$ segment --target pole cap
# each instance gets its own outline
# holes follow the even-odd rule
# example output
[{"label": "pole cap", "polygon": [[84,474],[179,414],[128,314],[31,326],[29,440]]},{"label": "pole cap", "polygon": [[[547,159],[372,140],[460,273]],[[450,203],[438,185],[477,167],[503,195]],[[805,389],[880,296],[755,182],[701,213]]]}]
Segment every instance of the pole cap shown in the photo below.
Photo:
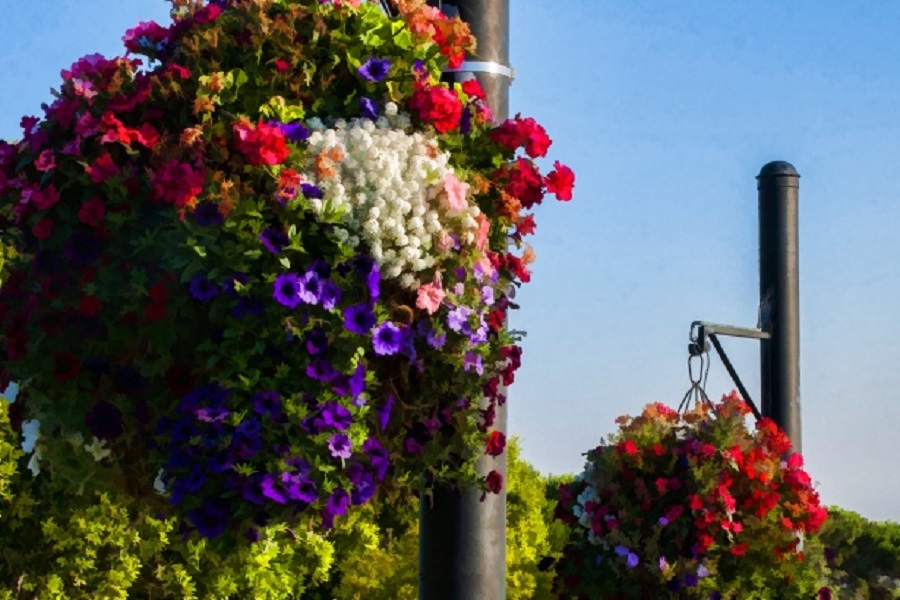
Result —
[{"label": "pole cap", "polygon": [[799,177],[799,174],[793,165],[785,161],[772,161],[762,167],[758,176],[759,177],[790,176]]}]

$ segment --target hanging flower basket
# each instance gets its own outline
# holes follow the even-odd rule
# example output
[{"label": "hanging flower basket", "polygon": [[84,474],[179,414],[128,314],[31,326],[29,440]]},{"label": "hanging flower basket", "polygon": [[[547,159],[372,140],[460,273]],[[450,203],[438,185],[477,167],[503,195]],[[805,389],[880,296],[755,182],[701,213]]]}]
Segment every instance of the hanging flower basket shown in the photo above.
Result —
[{"label": "hanging flower basket", "polygon": [[467,26],[418,0],[399,0],[391,18],[377,4],[348,0],[173,0],[173,24],[142,23],[125,33],[126,57],[86,56],[64,71],[62,85],[42,118],[24,117],[22,141],[0,144],[0,210],[2,242],[16,249],[0,292],[3,356],[0,386],[20,381],[19,410],[30,438],[31,466],[68,491],[91,492],[114,486],[186,516],[186,528],[211,538],[254,532],[255,526],[307,518],[326,528],[352,505],[367,503],[379,490],[415,491],[427,475],[499,492],[499,474],[479,479],[473,465],[480,456],[503,452],[504,434],[492,431],[493,414],[520,363],[520,350],[504,326],[513,287],[528,281],[533,252],[523,241],[535,228],[532,210],[548,192],[570,200],[574,175],[560,163],[543,175],[533,160],[545,156],[551,139],[534,120],[520,117],[496,124],[476,81],[448,85],[439,78],[475,44]]},{"label": "hanging flower basket", "polygon": [[811,598],[817,589],[816,567],[804,559],[803,535],[817,531],[827,516],[799,454],[790,453],[790,441],[771,419],[762,418],[752,430],[745,423],[749,408],[735,392],[714,405],[703,401],[682,415],[663,404],[648,405],[639,417],[620,417],[618,431],[587,455],[585,470],[570,484],[562,485],[555,517],[571,526],[570,541],[558,566],[557,588],[563,598],[746,598],[755,590],[764,590],[767,598]]}]

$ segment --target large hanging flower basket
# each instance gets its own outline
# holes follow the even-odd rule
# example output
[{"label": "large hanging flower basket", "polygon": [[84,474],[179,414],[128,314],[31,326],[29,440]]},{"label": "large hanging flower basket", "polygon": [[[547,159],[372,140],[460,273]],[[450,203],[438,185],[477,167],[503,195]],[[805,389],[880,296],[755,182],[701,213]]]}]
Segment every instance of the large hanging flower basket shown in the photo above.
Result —
[{"label": "large hanging flower basket", "polygon": [[186,531],[229,540],[267,524],[307,519],[324,526],[381,490],[415,491],[426,475],[500,491],[499,474],[480,480],[473,465],[481,455],[502,453],[505,439],[492,429],[494,411],[520,362],[520,350],[504,326],[513,287],[529,280],[530,249],[523,239],[534,232],[532,209],[551,191],[561,200],[571,199],[572,171],[558,163],[544,176],[532,160],[545,155],[551,139],[531,118],[495,123],[477,81],[442,83],[442,69],[458,64],[475,43],[465,25],[418,0],[399,0],[391,18],[376,4],[348,0],[173,0],[173,24],[142,23],[125,34],[126,57],[86,56],[64,71],[62,85],[42,118],[25,117],[21,142],[0,142],[0,210],[2,242],[17,249],[0,293],[3,353],[0,387],[13,380],[22,384],[16,413],[30,438],[31,466],[64,490],[88,493],[114,487],[186,517]]},{"label": "large hanging flower basket", "polygon": [[562,598],[812,598],[818,588],[818,566],[804,559],[803,534],[817,531],[827,516],[798,453],[790,453],[790,442],[772,420],[763,417],[752,430],[744,423],[749,410],[740,397],[732,393],[716,404],[700,403],[683,415],[662,404],[648,405],[639,417],[620,417],[618,431],[587,455],[585,471],[561,488],[556,517],[571,526],[570,541],[558,566],[557,588]]}]

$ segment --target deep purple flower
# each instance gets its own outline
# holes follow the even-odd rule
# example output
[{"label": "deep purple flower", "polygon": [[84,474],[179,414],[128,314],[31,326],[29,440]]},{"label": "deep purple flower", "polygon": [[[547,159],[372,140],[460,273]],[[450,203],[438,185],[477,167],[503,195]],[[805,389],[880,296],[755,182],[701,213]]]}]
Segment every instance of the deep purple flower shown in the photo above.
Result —
[{"label": "deep purple flower", "polygon": [[484,372],[481,355],[475,353],[470,351],[466,353],[464,361],[464,371],[468,372],[474,369],[478,375],[483,375]]},{"label": "deep purple flower", "polygon": [[349,497],[346,491],[341,488],[336,488],[328,500],[326,504],[325,510],[333,516],[339,516],[345,514],[349,503]]},{"label": "deep purple flower", "polygon": [[718,591],[714,591],[710,593],[710,600],[722,600],[722,594]]},{"label": "deep purple flower", "polygon": [[379,355],[392,355],[396,354],[402,350],[404,345],[405,340],[404,330],[399,327],[390,321],[385,321],[374,330],[372,343],[375,353]]},{"label": "deep purple flower", "polygon": [[257,474],[252,477],[244,481],[243,485],[241,488],[241,497],[245,500],[254,504],[261,505],[265,503],[265,497],[263,494],[262,487],[263,475]]},{"label": "deep purple flower", "polygon": [[[678,576],[674,576],[672,579],[667,582],[667,589],[672,592],[677,592],[681,590],[682,584],[681,580]],[[711,596],[712,599],[712,593]]]},{"label": "deep purple flower", "polygon": [[349,391],[353,398],[353,404],[357,406],[361,406],[365,404],[365,399],[361,397],[365,390],[365,377],[366,373],[365,366],[360,361],[349,381],[350,390]]},{"label": "deep purple flower", "polygon": [[384,447],[374,438],[369,438],[363,445],[363,451],[369,456],[371,464],[379,481],[383,480],[390,465],[390,456]]},{"label": "deep purple flower", "polygon": [[281,413],[281,404],[278,392],[271,390],[257,391],[251,400],[254,411],[261,416],[268,413],[274,417],[278,417]]},{"label": "deep purple flower", "polygon": [[278,481],[274,474],[267,474],[262,477],[261,487],[263,496],[279,504],[285,504],[287,500],[281,489]]},{"label": "deep purple flower", "polygon": [[199,203],[194,210],[193,216],[196,223],[202,227],[217,226],[223,224],[223,218],[216,203],[205,201]]},{"label": "deep purple flower", "polygon": [[122,420],[122,413],[115,405],[107,401],[103,400],[95,404],[88,413],[85,418],[85,423],[90,433],[97,438],[110,440],[119,437],[122,433],[123,429]]},{"label": "deep purple flower", "polygon": [[274,290],[273,295],[277,302],[289,308],[295,308],[301,303],[300,292],[300,277],[293,273],[285,273],[277,276],[274,283]]},{"label": "deep purple flower", "polygon": [[316,258],[310,265],[308,269],[310,271],[314,271],[322,280],[327,279],[331,276],[331,265],[325,260],[321,258]]},{"label": "deep purple flower", "polygon": [[189,284],[189,290],[191,295],[197,300],[205,302],[219,295],[220,291],[219,287],[208,279],[204,274],[196,274],[191,280]]},{"label": "deep purple flower", "polygon": [[187,519],[194,525],[201,535],[210,539],[216,538],[224,532],[227,526],[229,511],[228,507],[221,499],[206,498],[201,508],[197,508],[187,512]]},{"label": "deep purple flower", "polygon": [[363,472],[359,477],[357,481],[354,481],[354,487],[351,492],[351,501],[353,505],[361,505],[366,503],[375,495],[376,488],[373,476],[369,473]]},{"label": "deep purple flower", "polygon": [[341,291],[337,284],[332,279],[327,279],[322,284],[320,296],[322,307],[327,310],[332,310],[340,302],[342,295]]},{"label": "deep purple flower", "polygon": [[262,443],[260,436],[261,428],[261,422],[255,417],[250,417],[244,419],[236,428],[231,441],[230,451],[232,456],[237,460],[241,460],[251,458],[260,450]]},{"label": "deep purple flower", "polygon": [[438,334],[435,330],[429,330],[426,335],[426,341],[428,345],[436,349],[439,349],[443,347],[446,341],[446,333],[442,333]]},{"label": "deep purple flower", "polygon": [[352,453],[352,446],[351,441],[347,435],[339,433],[335,433],[329,440],[328,447],[332,456],[338,458],[349,459]]},{"label": "deep purple flower", "polygon": [[461,115],[460,122],[460,132],[462,135],[466,135],[471,132],[472,126],[472,112],[469,106],[466,106]]},{"label": "deep purple flower", "polygon": [[317,328],[307,332],[304,344],[306,349],[309,354],[314,356],[322,354],[326,352],[328,348],[328,340],[327,335],[324,330]]},{"label": "deep purple flower", "polygon": [[265,311],[265,305],[261,300],[249,297],[242,297],[231,307],[231,314],[233,318],[240,319],[247,315],[254,316],[259,316]]},{"label": "deep purple flower", "polygon": [[632,568],[636,567],[639,562],[639,558],[634,552],[629,552],[626,559],[626,563],[627,567]]},{"label": "deep purple flower", "polygon": [[684,581],[686,587],[692,588],[697,586],[699,582],[699,577],[695,574],[689,573],[685,574]]},{"label": "deep purple flower", "polygon": [[309,183],[301,183],[301,190],[304,196],[308,199],[320,199],[324,198],[324,194],[321,189],[317,186],[313,184]]},{"label": "deep purple flower", "polygon": [[289,499],[302,502],[309,503],[315,502],[318,498],[315,483],[309,479],[302,473],[293,473],[283,472],[281,476],[282,484],[286,494]]},{"label": "deep purple flower", "polygon": [[89,266],[96,262],[101,256],[102,248],[100,240],[91,232],[86,230],[78,230],[70,237],[65,246],[65,256],[74,267],[79,268],[84,268]]},{"label": "deep purple flower", "polygon": [[422,453],[424,447],[419,441],[412,437],[407,437],[403,443],[404,450],[411,456],[417,456]]},{"label": "deep purple flower", "polygon": [[376,102],[367,97],[364,96],[360,98],[360,104],[363,118],[374,120],[378,120],[378,106]]},{"label": "deep purple flower", "polygon": [[367,304],[357,304],[349,307],[344,310],[344,325],[346,329],[358,334],[368,334],[377,321],[377,318],[371,306]]},{"label": "deep purple flower", "polygon": [[329,382],[333,380],[338,374],[337,372],[329,361],[323,358],[317,358],[308,364],[306,368],[306,375],[310,378],[318,381]]},{"label": "deep purple flower", "polygon": [[380,271],[376,262],[369,257],[365,256],[359,256],[356,260],[356,269],[360,276],[364,278],[369,292],[371,303],[377,301],[380,295],[380,282],[381,278]]},{"label": "deep purple flower", "polygon": [[268,250],[274,254],[279,254],[289,243],[288,235],[282,230],[272,227],[267,227],[259,234],[259,239]]},{"label": "deep purple flower", "polygon": [[321,416],[325,426],[333,427],[339,431],[347,430],[352,422],[352,416],[348,409],[341,405],[335,402],[328,402],[322,409]]},{"label": "deep purple flower", "polygon": [[387,59],[380,59],[372,56],[367,59],[365,63],[359,67],[358,72],[361,77],[371,82],[380,82],[388,75],[391,62]]},{"label": "deep purple flower", "polygon": [[380,430],[384,431],[387,427],[390,417],[394,398],[392,394],[388,394],[387,398],[383,405],[378,410],[378,421]]},{"label": "deep purple flower", "polygon": [[295,120],[289,123],[278,123],[278,126],[287,138],[293,142],[300,142],[306,140],[310,135],[310,131],[299,120]]},{"label": "deep purple flower", "polygon": [[322,282],[317,272],[313,270],[309,270],[300,277],[298,281],[299,285],[298,291],[300,299],[305,303],[314,305],[319,303],[322,290]]}]

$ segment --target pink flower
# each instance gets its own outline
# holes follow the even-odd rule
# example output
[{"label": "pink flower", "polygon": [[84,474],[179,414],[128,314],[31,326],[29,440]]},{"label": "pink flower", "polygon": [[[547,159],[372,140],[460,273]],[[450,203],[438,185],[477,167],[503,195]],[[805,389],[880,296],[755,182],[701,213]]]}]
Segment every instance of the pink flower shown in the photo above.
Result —
[{"label": "pink flower", "polygon": [[445,297],[445,293],[442,288],[439,273],[434,282],[421,285],[418,290],[418,295],[416,303],[417,307],[424,310],[430,315],[435,313],[440,307],[442,302]]},{"label": "pink flower", "polygon": [[35,166],[39,171],[46,172],[56,167],[53,151],[49,150],[43,150],[35,162]]},{"label": "pink flower", "polygon": [[545,178],[545,183],[548,191],[556,195],[558,200],[563,201],[568,201],[572,199],[572,190],[574,186],[575,176],[571,169],[557,161],[554,164],[555,169]]},{"label": "pink flower", "polygon": [[192,165],[172,160],[158,167],[153,178],[153,191],[155,199],[172,204],[179,208],[193,204],[197,197],[202,191],[205,180],[205,173],[199,169],[195,169]]},{"label": "pink flower", "polygon": [[479,214],[477,218],[478,222],[478,230],[476,234],[476,240],[475,244],[477,249],[480,251],[484,251],[487,242],[487,238],[490,228],[490,222],[484,214]]},{"label": "pink flower", "polygon": [[290,149],[286,146],[284,133],[280,127],[260,121],[255,126],[247,120],[235,124],[233,128],[236,135],[238,148],[252,166],[281,164],[290,155]]},{"label": "pink flower", "polygon": [[469,207],[466,198],[469,189],[469,185],[460,181],[452,172],[448,172],[443,176],[444,188],[446,195],[446,202],[449,209],[456,212],[463,212]]},{"label": "pink flower", "polygon": [[84,168],[93,183],[102,183],[119,172],[119,167],[114,163],[112,158],[109,153],[105,153],[100,156],[90,165]]},{"label": "pink flower", "polygon": [[438,248],[443,251],[448,250],[454,246],[454,241],[452,236],[446,231],[442,230],[439,235],[437,243]]}]

